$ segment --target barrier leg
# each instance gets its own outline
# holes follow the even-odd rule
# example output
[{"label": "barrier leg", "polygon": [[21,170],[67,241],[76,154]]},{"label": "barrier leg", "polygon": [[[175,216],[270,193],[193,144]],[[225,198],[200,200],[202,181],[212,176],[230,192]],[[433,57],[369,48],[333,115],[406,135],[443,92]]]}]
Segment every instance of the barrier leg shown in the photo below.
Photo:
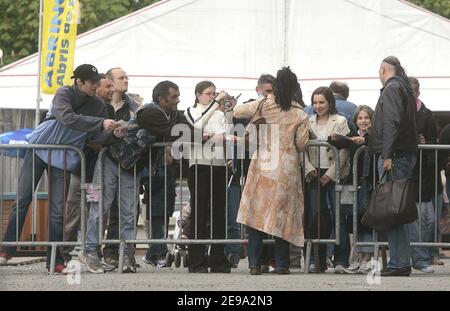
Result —
[{"label": "barrier leg", "polygon": [[[319,248],[319,244],[317,243],[315,244],[313,244],[314,258],[314,262],[316,270],[316,271],[320,271],[320,265]],[[308,268],[309,270],[309,267]]]},{"label": "barrier leg", "polygon": [[125,245],[124,241],[121,241],[119,247],[119,261],[118,272],[121,273],[123,272],[124,256],[124,251]]},{"label": "barrier leg", "polygon": [[53,275],[55,271],[56,257],[57,245],[53,243],[51,246],[51,252],[50,269],[50,275]]},{"label": "barrier leg", "polygon": [[312,245],[310,241],[307,242],[306,253],[304,265],[304,273],[307,274],[309,273],[309,268],[311,252],[311,247]]},{"label": "barrier leg", "polygon": [[387,267],[387,253],[386,249],[387,250],[386,246],[382,246],[381,249],[382,261],[382,265],[383,269],[386,269]]}]

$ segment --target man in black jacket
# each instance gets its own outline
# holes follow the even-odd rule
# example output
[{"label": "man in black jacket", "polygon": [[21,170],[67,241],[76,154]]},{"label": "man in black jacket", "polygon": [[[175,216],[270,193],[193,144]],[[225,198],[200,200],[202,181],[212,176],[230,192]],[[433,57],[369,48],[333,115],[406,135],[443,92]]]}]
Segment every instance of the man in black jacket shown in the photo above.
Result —
[{"label": "man in black jacket", "polygon": [[[372,120],[372,127],[369,142],[369,153],[377,155],[379,176],[383,176],[383,172],[388,172],[382,180],[384,183],[388,179],[395,180],[412,177],[417,157],[417,147],[415,119],[416,106],[412,89],[404,70],[396,56],[391,56],[384,59],[380,65],[379,76],[383,86]],[[386,269],[380,274],[383,276],[409,276],[411,272],[411,253],[408,229],[408,224],[395,225],[387,231],[388,236],[390,259]]]},{"label": "man in black jacket", "polygon": [[[439,165],[436,171],[435,152],[431,150],[424,150],[422,153],[422,161],[421,166],[417,160],[415,177],[420,184],[420,197],[417,197],[417,207],[419,211],[420,223],[418,220],[410,225],[409,230],[410,238],[411,242],[434,242],[435,214],[435,185],[437,184],[438,199],[443,190],[439,172],[443,169]],[[419,98],[420,94],[420,85],[418,80],[413,77],[408,77],[414,93],[416,108],[416,127],[419,144],[437,144],[437,129],[436,122],[432,113]],[[433,273],[432,262],[432,254],[437,250],[433,248],[417,247],[412,247],[411,251],[413,268],[426,273]],[[421,175],[418,173],[421,168]],[[418,229],[421,225],[421,230]]]}]

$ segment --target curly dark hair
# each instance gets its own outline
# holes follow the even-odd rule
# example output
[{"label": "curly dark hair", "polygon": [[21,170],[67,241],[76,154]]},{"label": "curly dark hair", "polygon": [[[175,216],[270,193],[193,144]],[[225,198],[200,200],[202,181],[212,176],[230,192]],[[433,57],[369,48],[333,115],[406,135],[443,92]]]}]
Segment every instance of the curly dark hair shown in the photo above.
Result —
[{"label": "curly dark hair", "polygon": [[294,100],[296,94],[300,86],[298,82],[297,77],[291,70],[289,67],[284,67],[277,71],[277,76],[274,85],[274,93],[276,102],[281,108],[281,109],[286,111],[290,109],[291,105],[291,101]]}]

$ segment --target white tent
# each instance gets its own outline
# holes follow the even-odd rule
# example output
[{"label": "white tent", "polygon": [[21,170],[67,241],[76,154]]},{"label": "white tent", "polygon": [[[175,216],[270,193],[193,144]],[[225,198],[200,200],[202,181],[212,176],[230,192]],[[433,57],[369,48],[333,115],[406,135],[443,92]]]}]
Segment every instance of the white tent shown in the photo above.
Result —
[{"label": "white tent", "polygon": [[[348,83],[351,90],[349,99],[357,104],[375,106],[381,85],[378,79],[379,64],[384,57],[395,54],[400,59],[409,74],[418,77],[421,83],[423,101],[433,110],[449,110],[445,104],[450,99],[450,21],[401,0],[165,0],[78,36],[74,64],[93,63],[103,72],[112,67],[122,67],[130,76],[130,92],[137,93],[144,97],[146,102],[151,101],[152,88],[159,81],[169,79],[180,85],[181,97],[180,110],[194,103],[194,85],[201,80],[212,80],[219,89],[226,90],[233,95],[243,93],[240,99],[244,100],[255,96],[254,88],[260,73],[276,74],[276,69],[289,64],[299,77],[307,105],[311,92],[318,86],[327,85],[333,80],[342,80]],[[36,106],[37,55],[33,55],[3,68],[0,72],[0,108],[32,109]],[[41,108],[47,108],[53,97],[45,95]]]}]

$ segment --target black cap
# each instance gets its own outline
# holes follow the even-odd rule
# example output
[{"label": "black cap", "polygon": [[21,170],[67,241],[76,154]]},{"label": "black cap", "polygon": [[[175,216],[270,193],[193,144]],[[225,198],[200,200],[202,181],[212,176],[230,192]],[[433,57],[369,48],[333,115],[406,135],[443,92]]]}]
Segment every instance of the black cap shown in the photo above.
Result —
[{"label": "black cap", "polygon": [[76,78],[74,79],[79,78],[82,80],[88,80],[94,82],[100,81],[101,77],[96,67],[90,64],[82,64],[75,69],[71,78],[71,79]]}]

